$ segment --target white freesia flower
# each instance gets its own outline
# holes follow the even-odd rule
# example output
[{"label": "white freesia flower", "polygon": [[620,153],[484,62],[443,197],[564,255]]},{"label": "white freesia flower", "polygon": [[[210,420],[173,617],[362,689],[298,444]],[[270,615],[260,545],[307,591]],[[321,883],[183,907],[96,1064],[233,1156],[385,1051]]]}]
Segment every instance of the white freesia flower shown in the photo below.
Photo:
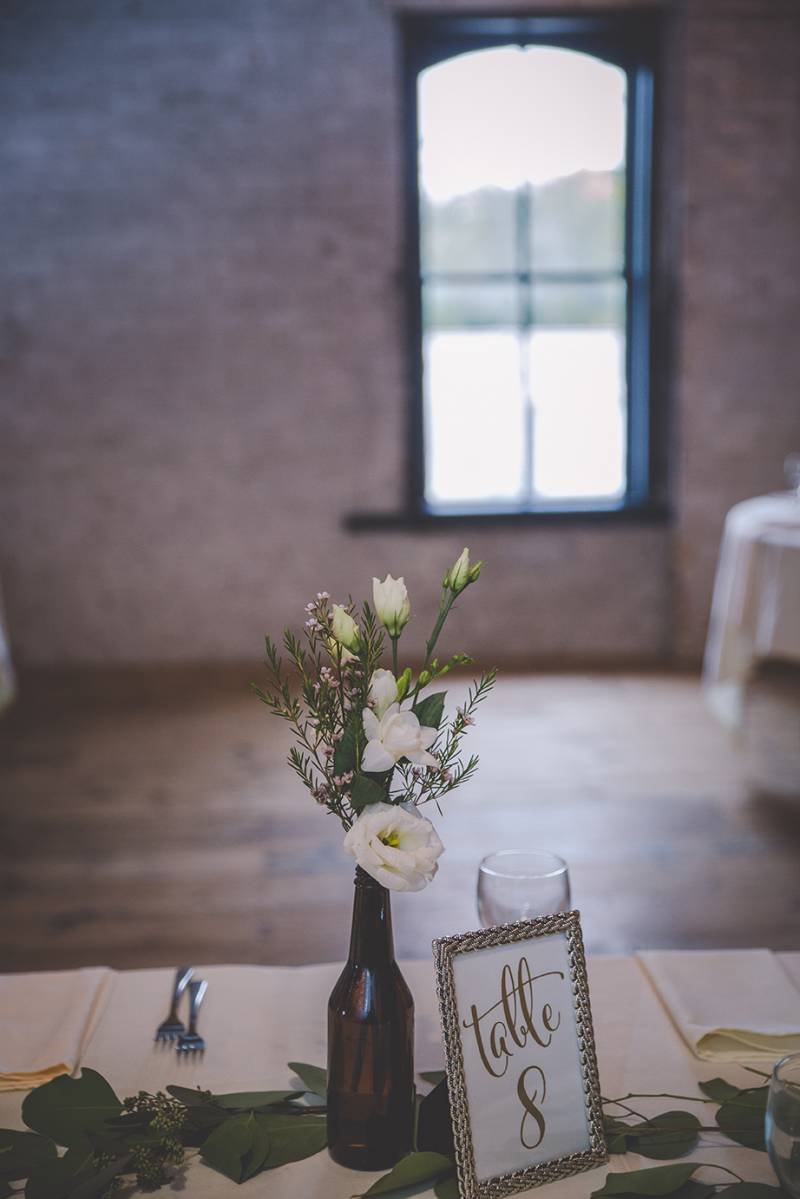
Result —
[{"label": "white freesia flower", "polygon": [[369,696],[374,704],[374,710],[379,720],[383,717],[389,706],[398,700],[398,686],[397,681],[391,671],[384,669],[377,669],[372,675],[370,682]]},{"label": "white freesia flower", "polygon": [[459,557],[453,565],[446,573],[443,580],[443,587],[452,591],[457,595],[471,583],[476,581],[479,576],[484,563],[480,562],[470,565],[469,550],[465,547]]},{"label": "white freesia flower", "polygon": [[403,577],[395,579],[388,573],[383,582],[373,577],[373,599],[377,616],[392,637],[397,637],[408,622],[410,615],[410,601]]},{"label": "white freesia flower", "polygon": [[369,773],[379,773],[393,768],[397,761],[404,757],[415,764],[436,767],[440,764],[427,750],[437,737],[437,729],[420,725],[419,719],[413,711],[395,702],[390,704],[380,719],[370,707],[362,710],[363,726],[367,741],[361,764],[362,771]]},{"label": "white freesia flower", "polygon": [[419,891],[432,880],[438,869],[437,859],[445,849],[431,822],[414,811],[409,811],[402,807],[385,803],[375,803],[365,807],[346,835],[344,841],[344,849],[355,858],[359,866],[386,888],[399,891]]},{"label": "white freesia flower", "polygon": [[355,621],[342,605],[333,604],[332,628],[333,636],[338,642],[349,650],[357,650],[359,642],[359,630]]}]

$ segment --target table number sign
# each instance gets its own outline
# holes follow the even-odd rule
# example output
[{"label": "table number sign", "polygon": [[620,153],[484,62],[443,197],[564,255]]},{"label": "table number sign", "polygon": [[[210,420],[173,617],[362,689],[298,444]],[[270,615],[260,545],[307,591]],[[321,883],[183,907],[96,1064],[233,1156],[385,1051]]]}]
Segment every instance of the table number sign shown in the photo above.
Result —
[{"label": "table number sign", "polygon": [[578,912],[568,912],[441,939],[433,942],[459,1184],[461,1199],[493,1199],[599,1166],[607,1160],[586,971]]}]

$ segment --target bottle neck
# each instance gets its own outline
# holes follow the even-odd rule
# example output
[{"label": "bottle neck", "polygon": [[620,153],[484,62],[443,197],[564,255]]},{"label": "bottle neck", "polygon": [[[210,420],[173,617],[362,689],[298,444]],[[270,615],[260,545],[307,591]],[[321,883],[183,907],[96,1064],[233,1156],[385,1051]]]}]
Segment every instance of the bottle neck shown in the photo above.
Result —
[{"label": "bottle neck", "polygon": [[356,867],[355,890],[349,956],[349,963],[370,966],[394,962],[394,951],[390,899],[389,891],[383,887],[360,867]]}]

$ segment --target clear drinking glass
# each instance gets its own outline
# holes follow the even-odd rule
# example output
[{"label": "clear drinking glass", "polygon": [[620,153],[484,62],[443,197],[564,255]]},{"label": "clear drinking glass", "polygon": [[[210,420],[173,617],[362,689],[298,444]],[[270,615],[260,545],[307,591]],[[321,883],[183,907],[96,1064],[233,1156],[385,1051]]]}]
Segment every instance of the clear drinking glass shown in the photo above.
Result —
[{"label": "clear drinking glass", "polygon": [[772,1165],[783,1188],[795,1199],[800,1199],[800,1053],[782,1058],[774,1067],[770,1084],[765,1125],[765,1140]]},{"label": "clear drinking glass", "polygon": [[568,867],[565,861],[551,852],[542,850],[519,851],[515,850],[500,850],[485,857],[479,865],[477,892],[478,915],[482,926],[487,927],[569,910],[571,901]]}]

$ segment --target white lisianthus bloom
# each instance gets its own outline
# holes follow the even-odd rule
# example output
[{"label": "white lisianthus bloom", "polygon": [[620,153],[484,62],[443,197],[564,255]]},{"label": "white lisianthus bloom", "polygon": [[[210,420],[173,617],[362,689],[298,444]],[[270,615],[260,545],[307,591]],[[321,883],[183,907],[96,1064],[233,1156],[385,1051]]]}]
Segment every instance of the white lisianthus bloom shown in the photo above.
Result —
[{"label": "white lisianthus bloom", "polygon": [[369,696],[374,705],[374,710],[379,720],[383,717],[389,706],[398,700],[398,686],[397,681],[391,671],[384,669],[378,669],[373,672],[370,682]]},{"label": "white lisianthus bloom", "polygon": [[437,729],[421,725],[415,713],[395,702],[390,704],[380,719],[371,708],[364,708],[362,715],[364,732],[367,740],[361,763],[361,770],[368,773],[379,773],[391,769],[403,756],[414,764],[438,767],[438,760],[427,751],[437,736]]},{"label": "white lisianthus bloom", "polygon": [[402,807],[385,803],[375,803],[365,807],[346,835],[344,841],[344,849],[355,858],[359,866],[386,888],[399,891],[419,891],[432,880],[438,869],[437,859],[445,849],[431,822],[414,811],[409,811]]},{"label": "white lisianthus bloom", "polygon": [[373,577],[373,599],[377,616],[392,637],[398,637],[410,618],[410,601],[403,577],[395,579],[388,573],[383,582]]},{"label": "white lisianthus bloom", "polygon": [[359,630],[355,621],[342,605],[333,604],[332,628],[333,636],[338,642],[349,650],[357,650],[359,643]]}]

